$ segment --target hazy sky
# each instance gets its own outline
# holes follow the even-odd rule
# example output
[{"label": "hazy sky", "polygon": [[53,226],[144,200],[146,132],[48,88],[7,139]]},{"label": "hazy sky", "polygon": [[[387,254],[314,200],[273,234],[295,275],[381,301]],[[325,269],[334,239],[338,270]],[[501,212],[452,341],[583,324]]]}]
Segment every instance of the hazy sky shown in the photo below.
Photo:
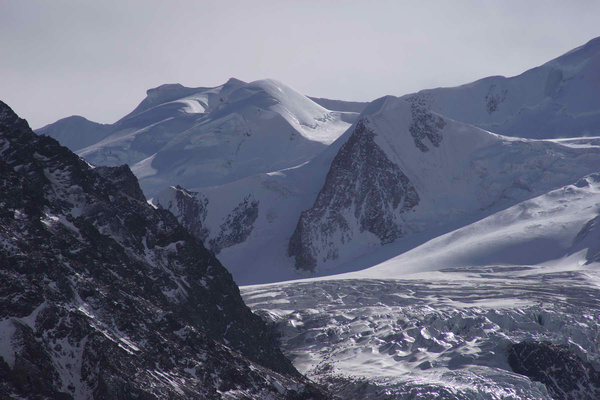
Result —
[{"label": "hazy sky", "polygon": [[0,98],[37,128],[61,118],[76,114],[98,122],[111,123],[132,110],[144,97],[147,89],[166,83],[180,83],[187,86],[217,86],[233,76],[246,81],[273,77],[308,95],[340,99],[369,101],[386,94],[400,95],[426,88],[463,84],[490,75],[512,76],[545,62],[600,35],[600,1],[556,1],[547,0],[345,1],[272,1],[250,0],[173,1],[0,0]]}]

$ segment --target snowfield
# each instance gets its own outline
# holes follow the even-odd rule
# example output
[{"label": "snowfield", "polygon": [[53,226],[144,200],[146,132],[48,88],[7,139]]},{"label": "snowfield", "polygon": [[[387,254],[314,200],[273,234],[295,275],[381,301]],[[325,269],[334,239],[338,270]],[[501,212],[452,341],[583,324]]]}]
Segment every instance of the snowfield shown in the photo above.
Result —
[{"label": "snowfield", "polygon": [[51,135],[94,165],[116,166],[127,163],[137,176],[147,197],[152,197],[158,190],[177,184],[186,187],[202,187],[220,185],[259,173],[264,173],[299,165],[311,159],[335,140],[353,123],[359,113],[345,109],[361,109],[364,104],[322,99],[315,100],[343,111],[329,110],[281,82],[269,78],[248,83],[232,78],[224,84],[213,88],[191,88],[176,84],[166,84],[147,91],[147,97],[130,113],[112,125],[100,125],[77,116],[69,117],[40,129],[37,133]]}]

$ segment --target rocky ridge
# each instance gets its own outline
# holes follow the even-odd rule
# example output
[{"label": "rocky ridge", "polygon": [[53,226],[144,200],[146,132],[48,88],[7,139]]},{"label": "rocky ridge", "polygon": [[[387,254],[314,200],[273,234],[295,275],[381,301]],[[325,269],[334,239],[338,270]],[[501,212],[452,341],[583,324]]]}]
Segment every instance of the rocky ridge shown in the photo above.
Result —
[{"label": "rocky ridge", "polygon": [[0,393],[3,397],[74,399],[143,399],[295,398],[323,398],[322,394],[298,373],[277,347],[277,343],[263,322],[245,306],[230,275],[209,250],[184,229],[169,212],[155,209],[147,204],[134,176],[128,167],[93,167],[51,138],[36,135],[4,103],[0,103],[0,205]]}]

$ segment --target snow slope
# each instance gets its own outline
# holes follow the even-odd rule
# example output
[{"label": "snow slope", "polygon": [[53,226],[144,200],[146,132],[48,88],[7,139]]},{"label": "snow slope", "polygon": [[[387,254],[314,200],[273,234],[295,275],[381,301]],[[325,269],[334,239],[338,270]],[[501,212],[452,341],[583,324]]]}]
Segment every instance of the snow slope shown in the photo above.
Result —
[{"label": "snow slope", "polygon": [[132,165],[154,154],[175,137],[193,126],[220,103],[231,92],[244,85],[242,81],[230,79],[226,84],[213,88],[187,88],[177,84],[167,84],[147,91],[147,96],[134,111],[115,123],[111,135],[100,141],[78,151],[79,155],[95,165],[120,165],[125,163]]},{"label": "snow slope", "polygon": [[462,121],[504,135],[533,138],[553,138],[587,136],[596,136],[600,134],[600,38],[596,38],[586,44],[540,66],[527,71],[516,77],[507,78],[500,76],[488,77],[475,82],[457,87],[430,89],[403,96],[420,102],[431,110],[456,120]]},{"label": "snow slope", "polygon": [[[382,246],[396,242],[404,251],[423,241],[465,225],[525,200],[573,182],[600,168],[600,150],[595,144],[527,140],[502,137],[430,112],[416,104],[392,97],[385,97],[370,104],[356,123],[338,140],[307,164],[273,173],[256,175],[227,185],[196,189],[192,193],[176,188],[165,189],[155,197],[154,203],[172,211],[180,221],[212,248],[232,272],[237,282],[243,284],[269,282],[314,274],[325,274],[369,267],[378,263],[363,255],[377,254]],[[352,260],[368,260],[361,265]]]},{"label": "snow slope", "polygon": [[247,84],[232,93],[225,102],[192,128],[180,134],[158,151],[151,160],[134,165],[132,169],[140,179],[142,187],[150,194],[155,190],[174,184],[190,187],[215,186],[261,172],[269,172],[298,165],[309,160],[340,136],[350,125],[356,115],[351,113],[332,112],[322,107],[280,82],[272,80],[262,80]]},{"label": "snow slope", "polygon": [[[512,266],[536,266],[548,270],[579,269],[584,265],[596,261],[600,233],[594,226],[600,211],[600,176],[596,172],[574,183],[523,202],[476,222],[434,238],[411,250],[380,263],[372,260],[355,260],[356,264],[367,263],[377,263],[374,267],[346,275],[342,274],[339,278],[349,277],[356,278],[401,278],[413,273],[461,267]],[[399,253],[392,244],[379,257]]]},{"label": "snow slope", "polygon": [[324,98],[308,97],[316,103],[329,110],[335,111],[354,112],[359,113],[363,111],[368,104],[368,102],[360,102],[352,101],[336,100]]},{"label": "snow slope", "polygon": [[[219,185],[261,172],[269,172],[298,165],[309,160],[343,133],[358,116],[356,112],[330,111],[282,83],[274,80],[263,80],[247,83],[232,78],[226,84],[213,88],[188,88],[178,84],[169,84],[148,90],[147,96],[134,111],[112,125],[100,125],[74,116],[38,130],[39,134],[47,134],[61,140],[63,145],[78,150],[78,154],[94,165],[120,165],[125,163],[131,166],[147,196],[152,197],[157,190],[176,184],[192,187]],[[357,104],[329,100],[337,108],[356,108]]]}]

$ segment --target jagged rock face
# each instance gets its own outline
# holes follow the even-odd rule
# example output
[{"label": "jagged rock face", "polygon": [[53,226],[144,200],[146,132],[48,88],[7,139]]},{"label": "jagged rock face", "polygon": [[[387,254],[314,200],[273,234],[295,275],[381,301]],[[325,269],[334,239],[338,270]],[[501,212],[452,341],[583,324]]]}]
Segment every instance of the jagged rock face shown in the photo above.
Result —
[{"label": "jagged rock face", "polygon": [[358,122],[354,132],[333,160],[324,185],[311,209],[302,212],[288,248],[289,256],[296,256],[296,268],[306,270],[314,270],[319,261],[325,262],[339,258],[338,243],[347,243],[354,239],[354,225],[358,224],[359,231],[372,233],[381,244],[389,243],[402,236],[402,214],[419,204],[419,196],[414,186],[398,166],[390,161],[382,150],[374,141],[375,134],[369,127],[368,119],[364,118]]},{"label": "jagged rock face", "polygon": [[547,342],[532,341],[517,343],[508,348],[508,361],[514,372],[527,376],[531,379],[544,384],[555,399],[560,400],[592,400],[600,398],[600,373],[593,368],[591,364],[583,360],[565,346],[554,345]]},{"label": "jagged rock face", "polygon": [[426,97],[414,97],[407,99],[411,104],[411,123],[409,127],[409,131],[414,141],[416,147],[423,152],[428,152],[429,149],[423,139],[428,139],[434,147],[439,147],[442,140],[441,132],[446,125],[446,123],[442,117],[434,114],[429,111],[429,105]]},{"label": "jagged rock face", "polygon": [[245,306],[231,277],[211,252],[183,228],[169,212],[155,209],[148,205],[129,167],[94,168],[49,137],[37,136],[5,104],[0,104],[0,398],[115,399],[265,398],[321,398],[321,394],[301,377],[280,351],[264,323]]},{"label": "jagged rock face", "polygon": [[258,216],[258,201],[252,200],[252,196],[248,195],[239,205],[234,208],[220,227],[220,234],[215,238],[210,240],[210,248],[218,254],[223,248],[229,247],[244,242],[253,230],[254,224]]},{"label": "jagged rock face", "polygon": [[212,235],[207,226],[206,220],[208,213],[209,200],[202,193],[186,190],[178,185],[173,192],[174,196],[168,203],[163,204],[160,200],[155,201],[159,207],[169,210],[175,214],[182,225],[205,244],[209,249],[218,254],[224,249],[243,242],[248,238],[254,228],[254,224],[259,215],[259,202],[250,195],[246,196],[237,206],[232,209]]},{"label": "jagged rock face", "polygon": [[176,214],[179,220],[188,230],[191,233],[199,239],[206,245],[208,236],[210,232],[205,226],[204,222],[207,216],[207,207],[209,202],[207,198],[195,192],[191,192],[185,189],[180,186],[176,186],[174,202],[177,204],[169,204],[168,207],[162,207]]}]

